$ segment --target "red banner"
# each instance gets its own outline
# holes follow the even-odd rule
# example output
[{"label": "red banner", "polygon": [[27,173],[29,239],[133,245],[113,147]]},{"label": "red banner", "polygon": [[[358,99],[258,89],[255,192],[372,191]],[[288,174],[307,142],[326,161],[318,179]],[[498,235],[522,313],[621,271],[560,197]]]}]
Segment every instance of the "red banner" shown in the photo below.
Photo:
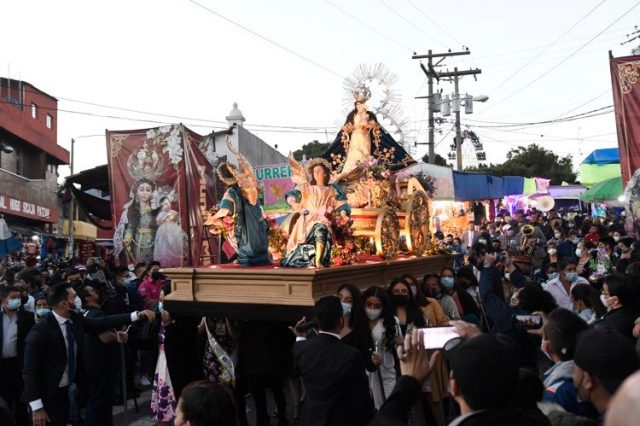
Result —
[{"label": "red banner", "polygon": [[198,266],[204,248],[202,239],[203,217],[206,211],[215,201],[215,183],[213,169],[198,148],[198,144],[202,138],[182,125],[172,125],[158,128],[127,131],[107,131],[108,160],[112,213],[116,229],[114,235],[114,253],[122,264],[142,262],[159,261],[162,267]]},{"label": "red banner", "polygon": [[623,188],[640,166],[640,56],[628,56],[617,58],[610,57],[610,66],[612,81],[615,114],[623,182]]}]

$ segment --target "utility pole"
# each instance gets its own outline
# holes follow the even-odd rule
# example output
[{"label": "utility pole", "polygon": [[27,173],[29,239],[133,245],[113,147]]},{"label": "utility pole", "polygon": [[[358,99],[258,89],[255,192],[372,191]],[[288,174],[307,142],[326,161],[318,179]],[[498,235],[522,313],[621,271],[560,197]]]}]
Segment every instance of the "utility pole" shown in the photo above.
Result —
[{"label": "utility pole", "polygon": [[[434,77],[439,82],[440,76],[435,70],[434,66],[438,66],[440,65],[442,61],[448,57],[454,56],[467,55],[471,54],[469,50],[459,52],[433,53],[429,49],[427,55],[413,55],[411,59],[427,59],[427,68],[421,63],[420,65],[428,80],[428,94],[426,98],[428,102],[428,147],[429,163],[433,164],[435,161],[434,118],[434,110],[435,105],[433,93],[433,81]],[[434,65],[433,62],[433,58],[442,58]],[[426,96],[420,96],[415,99],[424,99]]]},{"label": "utility pole", "polygon": [[[71,249],[70,254],[72,259],[75,255],[74,227],[75,211],[75,196],[72,191],[71,195],[70,210],[70,217],[68,221],[70,240],[70,247]],[[72,138],[71,143],[70,176],[73,176],[74,172],[74,150],[75,140],[76,139]]]},{"label": "utility pole", "polygon": [[460,115],[460,105],[459,82],[459,76],[470,75],[476,76],[476,75],[481,73],[481,70],[477,68],[473,70],[459,71],[457,67],[455,67],[453,72],[445,72],[437,74],[441,78],[449,78],[453,79],[454,85],[454,102],[458,102],[458,107],[455,112],[455,140],[456,152],[457,170],[462,172],[462,146],[463,140],[461,132]]}]

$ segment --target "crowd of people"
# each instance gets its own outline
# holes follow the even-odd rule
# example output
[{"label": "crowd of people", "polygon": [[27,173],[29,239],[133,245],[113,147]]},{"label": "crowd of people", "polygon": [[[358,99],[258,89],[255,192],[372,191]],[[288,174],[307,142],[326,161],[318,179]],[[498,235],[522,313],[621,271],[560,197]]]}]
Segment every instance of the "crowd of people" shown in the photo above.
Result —
[{"label": "crowd of people", "polygon": [[[0,371],[0,423],[22,425],[112,425],[112,408],[150,388],[152,418],[159,425],[247,425],[247,400],[252,398],[256,424],[351,425],[554,425],[633,425],[640,406],[637,345],[640,332],[640,242],[626,235],[621,221],[579,215],[563,217],[553,210],[547,214],[499,214],[494,221],[471,222],[462,235],[434,235],[442,250],[456,254],[450,267],[419,277],[404,273],[385,286],[373,286],[363,291],[347,282],[315,304],[315,318],[302,318],[296,325],[211,317],[172,316],[164,307],[164,298],[172,289],[158,262],[117,268],[111,260],[98,259],[38,262],[35,258],[5,259],[0,270],[2,354]],[[453,326],[459,336],[434,349],[422,329]]]}]

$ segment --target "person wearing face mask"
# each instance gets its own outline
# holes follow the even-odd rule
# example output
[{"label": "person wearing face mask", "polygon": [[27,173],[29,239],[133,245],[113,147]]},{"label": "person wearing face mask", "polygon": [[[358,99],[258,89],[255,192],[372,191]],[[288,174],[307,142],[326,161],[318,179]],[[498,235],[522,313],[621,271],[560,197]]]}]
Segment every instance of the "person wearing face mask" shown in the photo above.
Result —
[{"label": "person wearing face mask", "polygon": [[36,309],[35,318],[36,323],[40,322],[43,318],[51,312],[48,304],[47,297],[43,295],[36,297],[35,305]]},{"label": "person wearing face mask", "polygon": [[62,282],[52,286],[49,293],[49,303],[52,308],[52,313],[46,316],[38,324],[33,327],[25,342],[24,369],[23,375],[25,386],[23,398],[31,407],[33,426],[43,426],[47,424],[55,426],[66,425],[70,406],[69,388],[73,383],[83,384],[82,380],[76,380],[77,375],[84,375],[83,366],[84,331],[97,332],[97,333],[142,319],[153,320],[156,316],[151,310],[107,317],[102,319],[86,318],[77,313],[79,310],[77,294],[70,284]]},{"label": "person wearing face mask", "polygon": [[[445,277],[440,277],[436,274],[426,274],[423,279],[423,290],[429,298],[436,299],[443,313],[440,317],[452,320],[461,319],[455,302],[448,292],[453,290],[453,286],[454,282],[453,275]],[[438,312],[433,312],[428,316],[434,316],[435,322],[432,324],[438,324]],[[447,284],[446,288],[443,283]]]},{"label": "person wearing face mask", "polygon": [[606,314],[607,310],[600,298],[600,293],[595,288],[588,284],[580,284],[575,286],[571,290],[571,298],[574,310],[578,315],[590,325],[592,325]]},{"label": "person wearing face mask", "polygon": [[[89,426],[108,425],[112,424],[112,408],[114,397],[114,389],[120,365],[120,353],[117,343],[127,343],[127,333],[120,331],[116,332],[108,330],[97,334],[86,332],[84,338],[85,343],[83,353],[89,388],[85,411],[84,425]],[[100,319],[107,317],[101,307],[100,295],[94,286],[86,285],[78,288],[78,296],[82,302],[85,310],[85,318]]]},{"label": "person wearing face mask", "polygon": [[160,292],[166,280],[165,276],[159,272],[159,265],[157,269],[152,269],[150,275],[142,282],[138,288],[138,294],[143,300],[143,306],[147,309],[151,309],[155,307],[159,300]]},{"label": "person wearing face mask", "polygon": [[340,333],[341,338],[344,343],[357,349],[362,353],[366,370],[372,372],[376,371],[376,366],[373,362],[371,356],[373,346],[373,342],[369,328],[368,321],[361,292],[357,287],[351,284],[343,284],[338,289],[337,295],[340,299],[343,308],[344,326]]},{"label": "person wearing face mask", "polygon": [[395,348],[396,344],[401,344],[402,336],[399,320],[394,316],[394,310],[387,294],[382,287],[370,287],[363,294],[366,315],[369,321],[369,326],[374,344],[374,352],[371,357],[373,363],[378,367],[376,372],[368,372],[369,385],[376,409],[380,407],[391,392],[396,382],[396,378],[399,367]]},{"label": "person wearing face mask", "polygon": [[555,364],[544,373],[543,380],[545,388],[543,401],[557,404],[567,411],[571,413],[593,419],[597,418],[597,413],[591,403],[577,402],[577,391],[573,383],[574,366],[573,361],[576,345],[579,334],[589,329],[585,321],[573,312],[560,308],[553,311],[546,320],[542,332],[541,351]]},{"label": "person wearing face mask", "polygon": [[502,234],[498,238],[501,248],[506,251],[510,255],[518,255],[518,246],[517,241],[514,235],[514,231],[511,225],[507,224],[502,227]]},{"label": "person wearing face mask", "polygon": [[26,337],[34,324],[34,315],[30,312],[26,311],[22,305],[20,289],[12,286],[2,286],[0,290],[1,311],[0,316],[0,343],[1,347],[0,360],[0,396],[8,405],[14,416],[17,425],[24,426],[28,425],[28,413],[26,405],[19,400],[24,386],[22,375],[25,344]]},{"label": "person wearing face mask", "polygon": [[617,273],[608,275],[604,279],[604,283],[600,298],[607,311],[603,318],[595,324],[595,327],[614,330],[631,340],[636,341],[633,335],[634,321],[640,314],[634,286],[628,276]]},{"label": "person wearing face mask", "polygon": [[590,284],[587,280],[577,274],[576,269],[576,263],[571,259],[561,259],[558,263],[559,277],[548,281],[543,288],[553,296],[558,306],[572,311],[573,307],[572,301],[570,296],[572,288],[579,284]]},{"label": "person wearing face mask", "polygon": [[546,255],[542,263],[542,270],[545,272],[549,264],[557,264],[560,257],[558,254],[557,243],[553,240],[548,242],[546,248]]},{"label": "person wearing face mask", "polygon": [[605,415],[613,396],[626,378],[633,374],[639,367],[638,358],[633,344],[627,339],[614,331],[595,328],[584,332],[579,336],[574,356],[574,363],[573,382],[577,392],[579,400],[591,403],[596,409],[598,413],[598,424],[603,424]]}]

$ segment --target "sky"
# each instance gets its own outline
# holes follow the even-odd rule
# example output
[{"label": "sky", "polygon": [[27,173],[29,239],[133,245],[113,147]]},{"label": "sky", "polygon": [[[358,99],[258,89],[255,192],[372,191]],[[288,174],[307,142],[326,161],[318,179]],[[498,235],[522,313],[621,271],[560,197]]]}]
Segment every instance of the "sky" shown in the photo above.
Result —
[{"label": "sky", "polygon": [[[412,53],[456,51],[469,47],[471,54],[447,59],[439,70],[481,68],[482,74],[460,80],[460,92],[490,97],[486,103],[474,103],[474,114],[462,114],[463,128],[473,130],[482,141],[488,162],[501,163],[510,149],[536,142],[562,156],[571,155],[576,165],[594,149],[617,146],[614,117],[608,108],[599,115],[562,123],[516,126],[512,123],[536,123],[593,111],[613,104],[607,52],[626,57],[639,41],[620,45],[640,22],[640,2],[636,0],[484,0],[455,0],[444,2],[425,0],[114,0],[107,1],[75,0],[58,1],[22,0],[3,3],[0,35],[0,75],[23,80],[58,98],[58,143],[68,149],[75,137],[75,172],[106,163],[105,130],[140,129],[181,122],[202,135],[223,127],[235,101],[246,118],[245,126],[285,154],[316,138],[322,142],[334,140],[338,122],[344,121],[344,78],[352,75],[359,65],[383,64],[398,78],[392,88],[400,94],[407,138],[418,142],[416,158],[427,153],[427,102],[414,97],[426,95],[426,79]],[[436,128],[436,152],[446,157],[453,137],[451,116]],[[464,143],[464,164],[473,164],[471,144]],[[446,95],[453,91],[453,85],[444,81],[434,86]],[[61,167],[60,176],[68,175],[68,167]]]}]

